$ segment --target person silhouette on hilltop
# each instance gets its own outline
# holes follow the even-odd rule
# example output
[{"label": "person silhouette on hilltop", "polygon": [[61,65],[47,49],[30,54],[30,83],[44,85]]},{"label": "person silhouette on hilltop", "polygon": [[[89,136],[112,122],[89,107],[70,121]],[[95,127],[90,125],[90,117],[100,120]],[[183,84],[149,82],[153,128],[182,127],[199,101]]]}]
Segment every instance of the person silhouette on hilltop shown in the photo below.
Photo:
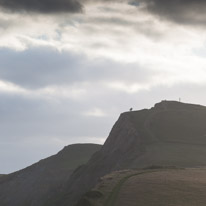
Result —
[{"label": "person silhouette on hilltop", "polygon": [[133,109],[134,108],[130,108],[130,113]]}]

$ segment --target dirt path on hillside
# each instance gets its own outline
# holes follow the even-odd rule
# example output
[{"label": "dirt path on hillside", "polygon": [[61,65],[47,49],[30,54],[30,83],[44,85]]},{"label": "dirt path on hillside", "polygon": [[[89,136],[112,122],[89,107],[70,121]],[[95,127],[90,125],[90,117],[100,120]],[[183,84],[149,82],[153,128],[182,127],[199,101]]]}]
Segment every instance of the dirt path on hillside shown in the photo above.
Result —
[{"label": "dirt path on hillside", "polygon": [[117,183],[108,197],[105,203],[104,202],[104,206],[113,206],[117,200],[119,194],[122,187],[125,183],[129,179],[135,176],[141,175],[145,173],[152,172],[150,171],[138,171],[140,172],[135,172],[124,177]]}]

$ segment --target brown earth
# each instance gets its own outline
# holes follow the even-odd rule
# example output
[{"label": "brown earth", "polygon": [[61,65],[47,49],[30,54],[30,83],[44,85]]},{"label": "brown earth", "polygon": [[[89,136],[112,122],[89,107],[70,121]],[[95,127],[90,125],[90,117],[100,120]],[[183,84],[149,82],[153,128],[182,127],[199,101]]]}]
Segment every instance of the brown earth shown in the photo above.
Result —
[{"label": "brown earth", "polygon": [[158,171],[152,172],[134,176],[130,178],[125,182],[121,188],[114,206],[206,206],[206,169],[174,169],[176,170]]}]

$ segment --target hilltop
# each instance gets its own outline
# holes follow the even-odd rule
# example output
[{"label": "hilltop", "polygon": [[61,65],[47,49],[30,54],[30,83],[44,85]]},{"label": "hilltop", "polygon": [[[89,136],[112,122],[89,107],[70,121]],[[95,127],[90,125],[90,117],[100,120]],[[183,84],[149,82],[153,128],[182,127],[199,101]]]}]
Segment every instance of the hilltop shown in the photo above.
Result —
[{"label": "hilltop", "polygon": [[94,154],[87,164],[74,172],[67,183],[67,186],[61,200],[56,202],[52,201],[51,205],[59,206],[74,205],[81,196],[83,194],[91,189],[97,184],[101,177],[113,171],[128,169],[133,169],[142,168],[153,165],[170,166],[189,167],[206,166],[206,107],[199,105],[188,104],[174,101],[162,101],[150,109],[145,109],[138,111],[128,112],[121,114],[111,131],[106,141],[101,150]]},{"label": "hilltop", "polygon": [[[0,205],[5,206],[72,206],[81,204],[81,198],[85,193],[91,197],[107,197],[113,190],[113,186],[120,180],[121,174],[129,175],[138,172],[145,171],[141,168],[151,168],[146,171],[153,171],[156,168],[173,168],[167,173],[163,173],[158,169],[160,176],[155,176],[161,185],[161,175],[165,176],[165,181],[167,181],[167,177],[176,178],[176,172],[181,170],[176,168],[187,168],[185,175],[198,175],[199,171],[188,168],[206,167],[206,107],[199,105],[189,104],[173,101],[163,101],[156,104],[150,109],[145,109],[122,113],[112,129],[106,141],[103,146],[87,145],[85,151],[85,145],[68,146],[62,151],[56,155],[41,161],[25,169],[9,175],[0,178]],[[88,192],[93,188],[97,188],[106,174],[115,181],[108,181],[109,189],[106,186],[106,194],[101,190]],[[135,186],[139,184],[139,178],[131,178],[135,184],[126,186],[124,191],[131,187],[138,191],[140,190]],[[200,192],[204,192],[201,188],[205,186],[194,182]],[[189,176],[185,180],[185,185],[191,187]],[[141,193],[143,194],[149,189],[143,185],[141,187],[146,189]],[[91,205],[90,202],[83,202],[83,206]],[[178,182],[184,176],[184,172],[180,174]],[[142,201],[142,205],[148,205],[151,203]],[[200,179],[204,182],[205,178],[203,174]],[[181,185],[177,190],[182,190]],[[157,198],[162,198],[161,194]],[[126,194],[122,193],[122,197]],[[168,193],[173,192],[168,190]]]}]

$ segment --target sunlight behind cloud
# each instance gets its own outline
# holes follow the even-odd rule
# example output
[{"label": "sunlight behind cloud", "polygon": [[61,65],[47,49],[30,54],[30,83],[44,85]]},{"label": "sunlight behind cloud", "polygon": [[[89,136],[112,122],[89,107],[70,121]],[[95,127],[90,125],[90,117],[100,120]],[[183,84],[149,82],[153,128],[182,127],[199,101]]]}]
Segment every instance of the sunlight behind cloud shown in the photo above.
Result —
[{"label": "sunlight behind cloud", "polygon": [[18,86],[12,83],[0,80],[0,92],[11,93],[13,93],[26,94],[27,92],[25,89]]},{"label": "sunlight behind cloud", "polygon": [[96,117],[103,117],[107,116],[107,114],[99,108],[95,108],[89,111],[84,112],[83,114],[87,116]]},{"label": "sunlight behind cloud", "polygon": [[[107,135],[113,123],[121,112],[127,111],[132,107],[136,109],[151,107],[155,103],[164,99],[177,99],[181,96],[182,100],[206,104],[206,99],[203,94],[206,87],[206,44],[205,27],[194,24],[180,24],[172,19],[171,20],[145,9],[146,4],[123,0],[124,1],[89,1],[85,4],[83,13],[46,13],[10,12],[0,11],[0,96],[3,106],[0,110],[2,139],[0,143],[9,139],[17,143],[33,134],[30,140],[41,138],[35,143],[41,147],[42,144],[61,145],[79,142],[103,142]],[[32,141],[24,144],[32,148]]]},{"label": "sunlight behind cloud", "polygon": [[131,84],[127,84],[123,82],[113,82],[105,84],[109,87],[109,88],[125,92],[131,94],[136,93],[143,90],[147,90],[152,86],[148,85],[143,85],[136,83]]}]

